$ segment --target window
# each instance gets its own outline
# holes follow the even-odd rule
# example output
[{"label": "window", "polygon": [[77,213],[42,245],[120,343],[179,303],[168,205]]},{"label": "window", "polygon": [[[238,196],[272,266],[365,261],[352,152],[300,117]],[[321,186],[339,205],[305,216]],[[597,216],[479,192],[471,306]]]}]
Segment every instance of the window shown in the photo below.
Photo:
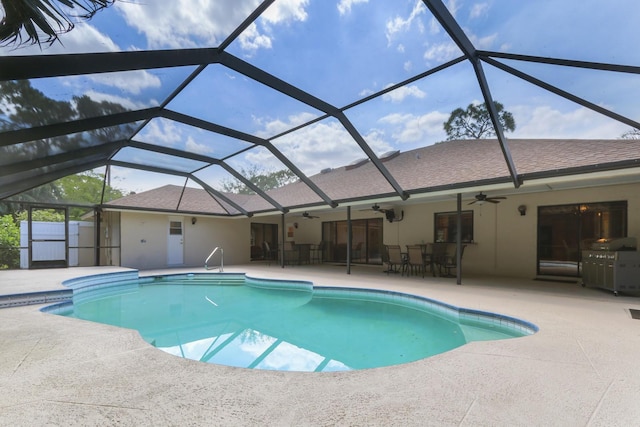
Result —
[{"label": "window", "polygon": [[[442,213],[435,213],[434,222],[434,238],[436,242],[442,242],[455,243],[456,241],[457,223],[458,212],[444,212]],[[461,211],[462,241],[468,243],[473,241],[473,210]]]},{"label": "window", "polygon": [[170,235],[182,235],[182,222],[180,221],[170,221],[170,225],[169,232]]}]

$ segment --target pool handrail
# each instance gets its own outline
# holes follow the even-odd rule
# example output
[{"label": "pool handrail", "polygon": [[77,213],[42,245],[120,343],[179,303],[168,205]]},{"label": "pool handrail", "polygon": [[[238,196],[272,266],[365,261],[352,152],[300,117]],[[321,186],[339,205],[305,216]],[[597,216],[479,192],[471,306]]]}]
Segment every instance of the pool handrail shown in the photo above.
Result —
[{"label": "pool handrail", "polygon": [[[205,262],[205,270],[216,269],[217,267],[219,272],[224,272],[224,253],[223,248],[219,247],[215,247],[213,250],[206,259]],[[218,250],[220,250],[221,258],[220,262],[220,266],[216,267],[217,266],[209,267],[208,264],[209,261]]]}]

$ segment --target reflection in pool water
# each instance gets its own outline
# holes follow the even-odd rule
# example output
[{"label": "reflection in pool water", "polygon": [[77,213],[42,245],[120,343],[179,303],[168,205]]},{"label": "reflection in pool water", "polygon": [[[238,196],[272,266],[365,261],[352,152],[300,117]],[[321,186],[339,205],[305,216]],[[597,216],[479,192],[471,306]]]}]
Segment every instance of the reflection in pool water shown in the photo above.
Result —
[{"label": "reflection in pool water", "polygon": [[243,275],[191,274],[80,288],[74,291],[73,304],[58,305],[49,310],[67,316],[138,330],[145,340],[156,347],[174,355],[203,362],[249,368],[294,371],[335,371],[372,368],[410,362],[454,349],[470,341],[519,337],[534,333],[537,329],[534,325],[509,317],[469,310],[463,310],[431,300],[398,293],[344,288],[313,287],[310,283],[251,279]]}]

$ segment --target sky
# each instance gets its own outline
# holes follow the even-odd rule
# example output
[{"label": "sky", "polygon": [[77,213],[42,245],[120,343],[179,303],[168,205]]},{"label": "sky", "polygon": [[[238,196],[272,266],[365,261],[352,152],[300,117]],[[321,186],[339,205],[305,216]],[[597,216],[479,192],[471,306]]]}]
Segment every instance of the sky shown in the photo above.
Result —
[{"label": "sky", "polygon": [[[461,56],[460,51],[420,0],[277,0],[227,48],[228,52],[339,108]],[[640,16],[640,2],[614,0],[604,3],[593,0],[480,1],[452,0],[444,2],[476,49],[638,66],[640,62],[636,41],[640,39],[640,27],[632,16]],[[324,114],[220,65],[210,65],[166,108],[267,139],[303,172],[310,176],[325,168],[345,165],[366,155],[334,117],[280,137],[273,137]],[[47,48],[0,48],[0,55],[22,55],[216,47],[259,5],[258,0],[177,0],[166,2],[134,0],[119,1],[60,37],[61,42]],[[483,100],[472,65],[465,61],[344,112],[377,155],[393,150],[405,151],[446,140],[443,124],[453,110]],[[515,116],[516,128],[508,138],[617,138],[631,128],[530,84],[484,63],[483,67],[494,98]],[[117,102],[131,110],[159,105],[195,68],[178,68],[35,80],[31,83],[55,100],[85,94],[94,99]],[[640,119],[640,76],[504,60],[504,63],[635,120]],[[284,167],[266,148],[255,148],[234,156],[249,144],[164,119],[154,119],[134,139],[224,159],[239,171],[254,164],[273,171]],[[112,173],[119,188],[136,192],[157,187],[160,180],[181,185],[185,178],[166,178],[116,167]],[[195,174],[217,188],[228,175],[218,167],[209,167]],[[155,165],[172,161],[129,150],[119,154],[116,159],[135,159]]]}]

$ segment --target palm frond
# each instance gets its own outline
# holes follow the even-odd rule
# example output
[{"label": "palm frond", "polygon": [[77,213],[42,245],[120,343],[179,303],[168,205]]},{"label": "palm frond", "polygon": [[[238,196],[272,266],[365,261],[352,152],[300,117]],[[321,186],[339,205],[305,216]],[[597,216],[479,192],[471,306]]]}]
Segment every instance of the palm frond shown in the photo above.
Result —
[{"label": "palm frond", "polygon": [[[40,45],[45,44],[50,45],[57,41],[60,34],[70,31],[74,28],[73,20],[83,19],[87,20],[92,18],[97,12],[113,4],[115,0],[0,0],[0,4],[4,13],[0,22],[0,47],[12,45],[16,47],[36,44]],[[76,10],[80,13],[72,13]]]}]

